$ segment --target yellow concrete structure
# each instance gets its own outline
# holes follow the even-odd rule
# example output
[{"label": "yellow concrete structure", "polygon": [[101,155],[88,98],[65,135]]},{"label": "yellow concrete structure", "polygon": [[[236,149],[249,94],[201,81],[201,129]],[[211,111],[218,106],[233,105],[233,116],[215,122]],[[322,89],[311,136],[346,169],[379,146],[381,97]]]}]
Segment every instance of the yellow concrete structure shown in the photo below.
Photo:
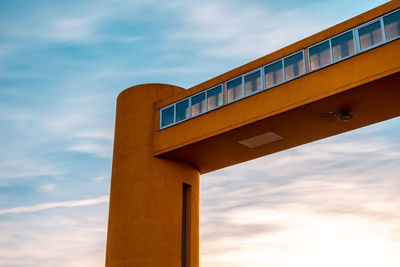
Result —
[{"label": "yellow concrete structure", "polygon": [[[222,168],[395,117],[400,115],[400,23],[396,20],[400,15],[400,0],[395,0],[360,15],[275,52],[223,74],[187,90],[172,85],[150,84],[135,86],[123,91],[118,98],[115,135],[106,258],[106,266],[130,266],[199,267],[199,175]],[[217,86],[221,86],[223,97],[222,105],[209,111],[205,109],[195,116],[195,101],[193,97]],[[354,51],[344,58],[335,60],[336,42],[345,38],[344,32],[353,35]],[[269,65],[282,61],[282,71],[287,79],[272,86],[267,85]],[[292,55],[302,55],[305,69],[300,74],[292,78],[288,68]],[[241,81],[244,94],[228,104],[230,81]],[[251,73],[259,74],[255,91],[246,95],[248,87],[246,82]],[[163,112],[168,107],[173,107],[173,122],[165,125],[160,120]],[[185,119],[178,121],[178,103],[184,103],[189,103],[184,110]],[[330,51],[324,59],[323,51]],[[330,50],[322,50],[325,44]]]},{"label": "yellow concrete structure", "polygon": [[144,85],[134,87],[121,93],[118,99],[114,150],[113,169],[111,190],[109,223],[107,245],[107,266],[179,266],[182,258],[182,197],[183,185],[190,185],[191,187],[188,193],[190,197],[188,212],[188,244],[186,254],[193,267],[198,263],[199,185],[199,172],[194,166],[184,162],[166,159],[160,159],[153,156],[153,122],[154,102],[158,99],[166,97],[184,90],[175,86],[163,85]]}]

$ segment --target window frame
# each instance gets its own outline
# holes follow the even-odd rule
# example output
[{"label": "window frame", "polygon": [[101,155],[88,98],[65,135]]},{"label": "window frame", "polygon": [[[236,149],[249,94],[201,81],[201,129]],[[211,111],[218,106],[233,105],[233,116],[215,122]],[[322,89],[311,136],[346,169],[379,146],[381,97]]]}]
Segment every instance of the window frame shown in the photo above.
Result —
[{"label": "window frame", "polygon": [[[332,62],[330,65],[336,63],[354,56],[360,53],[360,52],[357,47],[357,43],[356,38],[355,28],[353,28],[346,31],[334,36],[330,38],[331,42],[332,58],[333,61]],[[353,40],[354,54],[350,55],[347,56],[342,58],[335,61],[334,61],[333,57],[332,40],[342,35],[349,33],[350,32],[352,32],[353,36]]]},{"label": "window frame", "polygon": [[[355,27],[351,29],[347,30],[329,38],[322,41],[318,43],[307,48],[307,52],[308,68],[309,66],[308,73],[310,73],[319,70],[347,59],[357,55],[362,52],[358,50],[357,46],[357,42],[355,34]],[[333,57],[333,55],[332,40],[336,38],[346,34],[350,32],[352,32],[353,36],[353,41],[354,53],[345,57],[339,59],[335,61]],[[330,48],[331,61],[330,63],[318,68],[311,70],[311,63],[309,49],[319,45],[329,40]]]},{"label": "window frame", "polygon": [[[263,76],[262,69],[261,67],[256,69],[255,69],[246,73],[242,75],[243,79],[242,78],[243,90],[243,98],[256,94],[264,90],[263,81]],[[252,92],[248,94],[246,94],[245,81],[245,77],[254,73],[256,72],[258,71],[260,72],[261,84],[261,88],[258,90]]]},{"label": "window frame", "polygon": [[[176,114],[175,110],[176,110],[175,104],[177,103],[172,103],[174,104],[171,104],[161,108],[160,110],[160,114],[159,118],[160,116],[159,123],[160,129],[164,129],[176,124]],[[173,123],[166,125],[167,126],[162,126],[162,111],[171,107],[174,107],[173,118]]]},{"label": "window frame", "polygon": [[400,9],[397,9],[393,11],[384,15],[381,17],[382,19],[383,28],[385,36],[385,43],[391,42],[400,38],[400,34],[396,37],[392,39],[388,40],[387,41],[386,34],[384,20],[384,18],[398,12],[400,12]]},{"label": "window frame", "polygon": [[[189,97],[187,97],[178,101],[174,103],[175,105],[175,117],[174,115],[175,124],[176,124],[189,120],[191,117],[192,119],[191,112],[191,96]],[[176,115],[177,109],[176,105],[180,103],[185,101],[188,100],[188,106],[189,112],[188,117],[182,120],[178,121],[177,120]]]},{"label": "window frame", "polygon": [[[216,85],[206,90],[205,89],[206,95],[206,112],[200,114],[203,114],[210,111],[217,109],[227,104],[225,103],[224,102],[224,88],[223,83]],[[208,108],[208,91],[209,91],[218,87],[220,86],[221,88],[221,92],[222,104],[213,108],[209,109]]]},{"label": "window frame", "polygon": [[[308,72],[310,73],[317,70],[321,69],[332,64],[333,62],[333,53],[331,39],[334,39],[332,38],[328,38],[330,39],[326,39],[318,43],[307,48]],[[331,62],[325,65],[318,67],[314,69],[311,69],[311,64],[310,49],[311,49],[315,47],[324,43],[327,42],[328,42],[329,46],[329,51]]]},{"label": "window frame", "polygon": [[[376,18],[365,23],[354,28],[356,36],[355,38],[357,39],[356,45],[357,49],[357,54],[364,52],[377,47],[386,43],[386,36],[384,30],[383,20],[383,16]],[[361,46],[360,39],[359,30],[363,28],[373,24],[377,22],[381,23],[380,24],[381,33],[382,37],[382,41],[366,48],[362,49],[361,50]]]},{"label": "window frame", "polygon": [[[303,76],[308,73],[311,71],[308,71],[307,73],[306,61],[305,54],[304,50],[306,49],[302,49],[282,58],[283,63],[284,81],[285,82],[293,80]],[[300,74],[289,79],[286,79],[285,66],[285,59],[295,55],[301,52],[303,57],[304,73]]]},{"label": "window frame", "polygon": [[[208,90],[201,91],[195,94],[188,97],[190,100],[190,114],[189,118],[197,117],[198,116],[207,112],[207,94],[206,92],[210,89],[206,89]],[[199,112],[198,114],[194,115],[192,115],[192,98],[198,95],[199,95],[204,93],[205,95],[205,111],[203,112]]]},{"label": "window frame", "polygon": [[[244,75],[239,75],[241,76],[237,76],[229,80],[228,80],[224,83],[225,85],[225,105],[227,105],[235,102],[239,100],[244,98],[245,97],[244,86]],[[228,102],[228,95],[227,91],[228,89],[227,84],[232,81],[240,78],[241,79],[242,91],[242,96],[239,98],[235,99],[232,101]]]},{"label": "window frame", "polygon": [[[284,67],[284,63],[283,58],[281,58],[265,65],[262,67],[263,79],[263,86],[264,90],[267,90],[282,84],[286,82],[285,75]],[[265,74],[265,68],[278,62],[281,61],[282,69],[282,81],[271,86],[267,87],[266,83]]]}]

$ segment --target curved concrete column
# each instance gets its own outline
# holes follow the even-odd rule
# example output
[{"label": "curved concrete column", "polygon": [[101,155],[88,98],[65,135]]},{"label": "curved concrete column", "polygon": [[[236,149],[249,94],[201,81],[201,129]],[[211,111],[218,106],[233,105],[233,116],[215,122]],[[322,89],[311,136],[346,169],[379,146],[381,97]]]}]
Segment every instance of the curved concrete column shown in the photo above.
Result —
[{"label": "curved concrete column", "polygon": [[[116,123],[113,160],[108,231],[106,257],[106,266],[129,266],[152,267],[156,266],[171,267],[183,266],[198,267],[199,263],[199,172],[194,166],[180,161],[156,158],[153,155],[153,132],[158,122],[153,121],[155,112],[154,105],[156,100],[178,93],[184,89],[172,85],[154,84],[147,84],[132,87],[124,91],[119,95],[117,103]],[[186,200],[187,206],[185,210],[184,191],[188,191]]]}]

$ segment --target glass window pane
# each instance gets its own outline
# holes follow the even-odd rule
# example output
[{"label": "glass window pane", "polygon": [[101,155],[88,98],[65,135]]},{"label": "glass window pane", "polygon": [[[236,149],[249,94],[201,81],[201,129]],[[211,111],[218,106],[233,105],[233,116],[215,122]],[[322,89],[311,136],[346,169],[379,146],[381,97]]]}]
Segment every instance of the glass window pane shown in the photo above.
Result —
[{"label": "glass window pane", "polygon": [[256,71],[256,72],[250,74],[246,76],[245,75],[244,81],[245,79],[245,93],[246,95],[261,89],[261,73],[260,71]]},{"label": "glass window pane", "polygon": [[176,122],[182,121],[183,120],[189,118],[189,100],[187,99],[185,100],[180,102],[176,104]]},{"label": "glass window pane", "polygon": [[164,127],[174,123],[174,106],[171,106],[171,107],[164,109],[161,112],[161,127]]},{"label": "glass window pane", "polygon": [[208,110],[210,110],[217,107],[222,105],[223,104],[222,101],[223,100],[222,95],[222,87],[221,85],[207,91],[207,106]]},{"label": "glass window pane", "polygon": [[354,54],[355,52],[354,43],[353,32],[351,31],[346,33],[332,39],[331,41],[333,57],[333,60],[336,61]]},{"label": "glass window pane", "polygon": [[380,21],[376,21],[378,22],[373,23],[358,30],[359,34],[359,36],[360,46],[361,50],[365,49],[379,43],[383,41],[381,28]]},{"label": "glass window pane", "polygon": [[191,115],[194,116],[198,114],[202,113],[206,111],[205,100],[205,93],[205,92],[192,97],[191,100]]},{"label": "glass window pane", "polygon": [[326,41],[322,43],[309,49],[310,66],[311,70],[314,70],[321,67],[331,63],[331,59],[330,46],[329,41]]},{"label": "glass window pane", "polygon": [[288,80],[290,79],[298,76],[304,74],[305,70],[304,69],[304,61],[303,54],[304,53],[300,52],[296,54],[291,56],[284,59],[285,73],[285,79]]},{"label": "glass window pane", "polygon": [[227,101],[228,103],[238,99],[242,97],[242,78],[240,77],[236,79],[228,82],[227,83],[227,89],[226,87],[227,95]]},{"label": "glass window pane", "polygon": [[267,66],[264,68],[266,88],[270,87],[283,81],[283,71],[282,62],[281,60],[279,61]]},{"label": "glass window pane", "polygon": [[399,36],[400,36],[400,11],[398,11],[385,17],[384,18],[385,31],[386,35],[386,39],[389,40],[393,39]]}]

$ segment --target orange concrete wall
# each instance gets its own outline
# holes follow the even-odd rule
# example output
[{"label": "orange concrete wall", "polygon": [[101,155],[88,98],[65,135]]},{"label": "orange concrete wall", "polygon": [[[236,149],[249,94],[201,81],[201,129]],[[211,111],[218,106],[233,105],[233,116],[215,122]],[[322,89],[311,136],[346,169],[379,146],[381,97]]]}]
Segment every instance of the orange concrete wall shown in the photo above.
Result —
[{"label": "orange concrete wall", "polygon": [[191,185],[190,214],[189,252],[189,262],[188,267],[197,267],[199,263],[198,253],[199,249],[199,173],[197,169],[185,163],[171,160],[154,158],[152,154],[152,145],[154,101],[178,92],[183,89],[174,86],[154,84],[131,87],[118,96],[111,188],[106,258],[106,266],[174,267],[181,266],[182,197],[183,183]]}]

